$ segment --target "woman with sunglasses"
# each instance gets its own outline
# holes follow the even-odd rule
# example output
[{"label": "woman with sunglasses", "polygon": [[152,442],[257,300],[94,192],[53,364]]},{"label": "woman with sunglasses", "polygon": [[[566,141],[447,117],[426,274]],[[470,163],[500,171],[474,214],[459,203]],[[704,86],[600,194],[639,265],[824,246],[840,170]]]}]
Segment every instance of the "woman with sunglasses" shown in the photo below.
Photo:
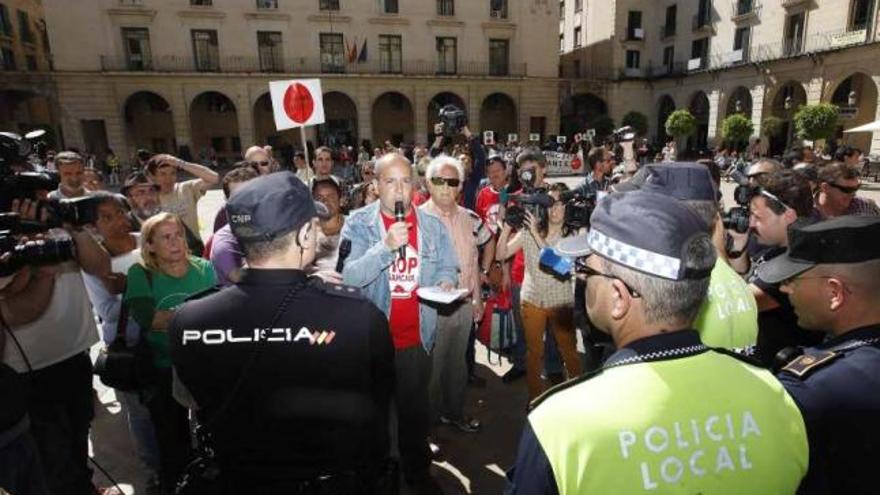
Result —
[{"label": "woman with sunglasses", "polygon": [[545,331],[549,323],[565,366],[569,380],[576,377],[582,373],[582,363],[577,353],[575,328],[573,318],[573,286],[571,280],[561,280],[541,270],[539,266],[539,253],[542,248],[555,246],[562,238],[569,234],[564,226],[565,206],[560,200],[561,193],[569,189],[564,183],[551,185],[548,193],[553,202],[547,211],[546,220],[540,220],[527,210],[524,227],[514,234],[508,216],[499,235],[495,259],[502,261],[522,249],[525,261],[525,274],[521,291],[521,311],[526,342],[526,371],[529,401],[544,392],[546,385],[540,375],[544,359],[544,345]]}]

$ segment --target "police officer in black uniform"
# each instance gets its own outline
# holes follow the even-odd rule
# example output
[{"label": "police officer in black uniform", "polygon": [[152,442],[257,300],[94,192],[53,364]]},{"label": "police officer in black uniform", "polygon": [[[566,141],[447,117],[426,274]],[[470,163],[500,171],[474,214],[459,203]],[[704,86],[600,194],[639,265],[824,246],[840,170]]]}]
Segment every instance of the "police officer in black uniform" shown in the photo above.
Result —
[{"label": "police officer in black uniform", "polygon": [[773,283],[779,282],[794,307],[800,328],[826,331],[829,337],[821,345],[802,349],[802,354],[783,367],[778,376],[801,410],[805,419],[810,447],[809,471],[798,493],[807,494],[858,494],[879,493],[876,478],[876,462],[880,455],[880,309],[877,300],[880,289],[880,218],[845,216],[807,226],[796,227],[789,230],[789,252],[757,267],[760,277]]},{"label": "police officer in black uniform", "polygon": [[170,351],[178,379],[178,391],[188,391],[199,421],[211,436],[203,438],[215,452],[224,493],[247,494],[279,493],[362,494],[391,493],[394,489],[383,484],[394,475],[389,473],[388,411],[394,380],[393,347],[386,317],[355,289],[306,277],[304,270],[315,258],[319,211],[327,211],[314,201],[306,186],[290,172],[280,172],[249,181],[226,204],[231,229],[243,249],[248,265],[239,284],[185,303],[169,326]]}]

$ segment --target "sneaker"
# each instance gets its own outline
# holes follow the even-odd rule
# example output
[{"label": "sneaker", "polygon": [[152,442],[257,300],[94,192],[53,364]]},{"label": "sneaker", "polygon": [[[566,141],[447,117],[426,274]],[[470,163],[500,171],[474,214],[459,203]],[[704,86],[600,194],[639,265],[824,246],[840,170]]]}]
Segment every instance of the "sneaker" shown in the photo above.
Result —
[{"label": "sneaker", "polygon": [[513,367],[507,372],[502,376],[502,381],[505,383],[511,383],[525,376],[526,374],[525,370],[520,369]]},{"label": "sneaker", "polygon": [[478,419],[464,417],[458,420],[454,420],[441,415],[440,420],[442,424],[453,426],[466,433],[475,433],[481,430],[481,423]]}]

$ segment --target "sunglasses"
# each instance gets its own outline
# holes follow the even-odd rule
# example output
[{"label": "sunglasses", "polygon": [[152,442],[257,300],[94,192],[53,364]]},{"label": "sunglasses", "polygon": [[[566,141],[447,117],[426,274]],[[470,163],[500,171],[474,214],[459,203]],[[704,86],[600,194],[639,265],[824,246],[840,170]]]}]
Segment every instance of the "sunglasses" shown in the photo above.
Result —
[{"label": "sunglasses", "polygon": [[845,194],[854,194],[861,188],[861,184],[854,186],[848,187],[850,186],[845,186],[837,184],[831,182],[827,182],[828,185],[840,191]]},{"label": "sunglasses", "polygon": [[440,186],[446,185],[453,188],[457,188],[461,183],[460,179],[456,178],[433,177],[430,179],[432,184],[439,187]]},{"label": "sunglasses", "polygon": [[270,162],[268,161],[253,161],[250,163],[254,166],[266,167],[270,166]]},{"label": "sunglasses", "polygon": [[586,258],[580,258],[575,261],[574,268],[576,275],[582,280],[587,281],[590,277],[597,276],[609,279],[615,279],[620,281],[627,289],[631,297],[636,298],[641,298],[640,294],[627,283],[617,277],[596,270],[586,265]]}]

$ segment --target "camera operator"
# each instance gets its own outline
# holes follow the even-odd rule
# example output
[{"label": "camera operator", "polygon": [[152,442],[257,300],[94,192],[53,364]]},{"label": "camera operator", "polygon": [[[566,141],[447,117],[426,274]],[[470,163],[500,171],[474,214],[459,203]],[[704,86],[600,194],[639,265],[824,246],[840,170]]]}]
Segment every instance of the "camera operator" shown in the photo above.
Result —
[{"label": "camera operator", "polygon": [[84,176],[85,170],[84,159],[78,153],[71,151],[65,151],[58,154],[55,158],[55,162],[60,178],[58,189],[49,193],[49,199],[68,199],[80,197],[87,194],[84,184]]},{"label": "camera operator", "polygon": [[[749,262],[754,270],[747,278],[758,305],[758,335],[756,349],[756,357],[769,367],[779,351],[788,346],[805,345],[814,345],[822,341],[822,334],[805,330],[797,325],[797,318],[787,295],[780,290],[780,284],[766,282],[754,271],[755,267],[784,253],[788,245],[788,227],[797,222],[810,222],[813,215],[813,202],[809,184],[803,176],[791,170],[783,170],[765,176],[761,181],[761,186],[754,188],[749,204],[750,214],[749,227],[759,243],[768,247],[764,253]],[[746,258],[746,250],[734,244],[734,249],[741,249],[740,253],[727,251],[731,258]],[[735,238],[742,237],[731,233]]]},{"label": "camera operator", "polygon": [[[93,413],[92,364],[87,351],[98,341],[98,333],[80,270],[103,279],[110,274],[110,257],[90,233],[81,227],[65,225],[64,231],[68,232],[75,246],[75,260],[57,265],[50,303],[44,312],[33,322],[9,325],[21,346],[5,346],[2,361],[19,373],[29,373],[31,385],[28,408],[31,430],[36,440],[47,483],[53,494],[93,494],[95,490],[88,465],[88,434]],[[12,209],[26,220],[37,219],[37,203],[30,200],[14,200]],[[56,235],[58,229],[49,232]]]}]

